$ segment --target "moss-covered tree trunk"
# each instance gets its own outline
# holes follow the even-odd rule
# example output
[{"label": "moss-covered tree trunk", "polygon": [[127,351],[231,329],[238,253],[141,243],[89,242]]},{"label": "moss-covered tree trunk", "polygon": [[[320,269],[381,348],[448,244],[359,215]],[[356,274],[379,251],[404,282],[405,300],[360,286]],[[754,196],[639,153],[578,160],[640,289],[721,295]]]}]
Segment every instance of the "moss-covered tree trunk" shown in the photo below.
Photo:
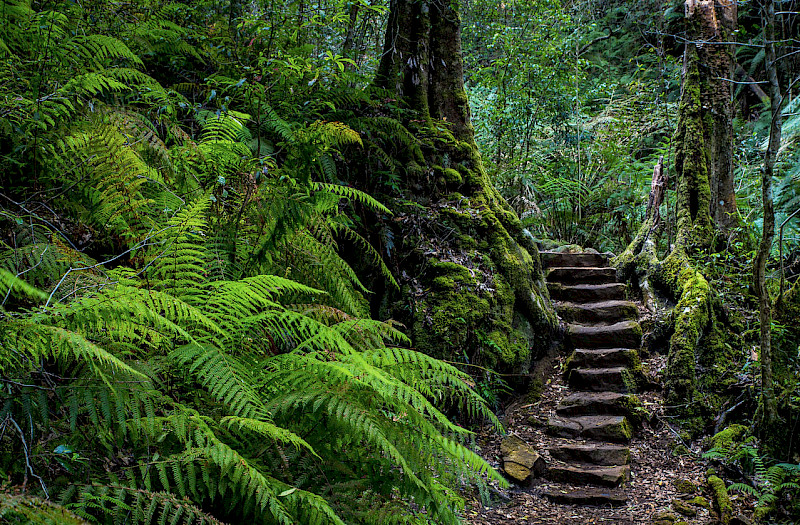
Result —
[{"label": "moss-covered tree trunk", "polygon": [[726,233],[739,222],[734,186],[732,121],[733,117],[733,82],[735,66],[733,41],[737,27],[737,3],[733,0],[686,0],[685,13],[688,41],[686,45],[686,53],[697,69],[698,78],[696,84],[700,103],[703,110],[702,118],[698,121],[703,137],[710,190],[710,213],[715,225],[721,232]]},{"label": "moss-covered tree trunk", "polygon": [[403,114],[403,123],[422,143],[421,155],[406,151],[404,177],[393,203],[395,245],[392,258],[402,286],[401,293],[384,302],[385,313],[409,326],[415,347],[438,356],[501,370],[525,370],[533,356],[549,343],[556,323],[548,296],[536,247],[525,233],[517,216],[490,183],[475,144],[464,85],[458,5],[457,1],[392,0],[382,59],[376,78],[376,86],[394,92],[399,102],[411,109]]},{"label": "moss-covered tree trunk", "polygon": [[645,224],[634,241],[614,262],[623,278],[648,279],[659,292],[676,304],[668,319],[673,329],[669,344],[666,383],[667,402],[685,416],[697,418],[698,423],[714,414],[721,400],[718,394],[722,389],[723,365],[731,345],[725,343],[717,314],[722,310],[706,279],[694,262],[710,251],[716,232],[727,232],[737,221],[731,161],[732,112],[730,84],[733,68],[732,51],[729,42],[736,23],[736,8],[733,0],[686,0],[684,4],[687,41],[684,49],[681,96],[677,128],[674,138],[675,150],[676,193],[678,204],[676,242],[665,260],[658,260],[651,232],[652,224]]},{"label": "moss-covered tree trunk", "polygon": [[769,138],[762,171],[763,226],[762,237],[754,264],[754,285],[759,302],[761,383],[762,430],[772,431],[778,417],[773,377],[772,324],[772,301],[766,285],[766,264],[773,244],[775,229],[775,219],[772,186],[775,165],[781,141],[782,127],[781,105],[782,98],[777,69],[775,43],[775,8],[773,0],[761,0],[760,4],[764,29],[765,53],[765,68],[770,84],[770,98],[771,114]]}]

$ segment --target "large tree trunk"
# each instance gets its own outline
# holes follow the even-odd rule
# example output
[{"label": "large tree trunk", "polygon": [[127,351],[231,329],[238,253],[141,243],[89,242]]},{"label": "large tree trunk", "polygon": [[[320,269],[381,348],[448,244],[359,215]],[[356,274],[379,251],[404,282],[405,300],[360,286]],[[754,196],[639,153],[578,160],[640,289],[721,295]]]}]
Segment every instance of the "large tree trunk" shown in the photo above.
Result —
[{"label": "large tree trunk", "polygon": [[733,109],[732,97],[735,66],[733,42],[737,25],[737,8],[735,0],[686,0],[685,7],[688,41],[685,48],[684,68],[690,65],[697,68],[699,95],[698,100],[701,106],[704,118],[699,121],[705,145],[709,184],[711,192],[709,204],[711,217],[716,227],[725,234],[739,222],[735,195],[732,151],[733,145],[732,131]]},{"label": "large tree trunk", "polygon": [[613,261],[621,277],[650,281],[654,288],[676,305],[665,321],[673,324],[669,345],[665,388],[668,402],[677,413],[696,422],[695,431],[717,410],[720,397],[713,394],[725,388],[721,364],[727,359],[732,345],[725,341],[717,313],[721,307],[702,272],[693,263],[694,257],[710,251],[717,232],[727,233],[738,222],[733,182],[732,160],[732,110],[730,81],[733,74],[731,35],[736,26],[736,4],[731,0],[686,0],[684,4],[687,41],[684,50],[681,97],[677,127],[674,139],[677,205],[677,232],[675,245],[665,260],[659,260],[656,253],[652,219],[647,221],[629,247]]},{"label": "large tree trunk", "polygon": [[384,302],[384,315],[389,315],[409,326],[415,347],[440,357],[503,370],[525,370],[533,357],[547,346],[557,325],[549,300],[536,247],[526,235],[518,218],[489,181],[475,143],[463,78],[458,2],[423,0],[392,0],[382,59],[375,80],[376,86],[395,93],[398,100],[412,111],[402,113],[403,124],[421,141],[421,155],[406,147],[403,160],[406,172],[398,193],[389,201],[395,213],[393,239],[399,239],[392,254],[402,285],[401,294]]},{"label": "large tree trunk", "polygon": [[782,132],[781,95],[776,63],[775,38],[775,12],[773,0],[761,0],[762,16],[764,27],[765,53],[765,67],[770,86],[771,123],[768,145],[764,158],[764,166],[762,172],[762,198],[764,215],[762,237],[754,265],[754,284],[759,301],[760,339],[760,355],[762,387],[761,397],[762,421],[761,429],[772,430],[777,420],[777,403],[773,386],[772,343],[771,339],[772,303],[765,279],[766,265],[774,239],[775,221],[772,186],[774,167],[780,145]]}]

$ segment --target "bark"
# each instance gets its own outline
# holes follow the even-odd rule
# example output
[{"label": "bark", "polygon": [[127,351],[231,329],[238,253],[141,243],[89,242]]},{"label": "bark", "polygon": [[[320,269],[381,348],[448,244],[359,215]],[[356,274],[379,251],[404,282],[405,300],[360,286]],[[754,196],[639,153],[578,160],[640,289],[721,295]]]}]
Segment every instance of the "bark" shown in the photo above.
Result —
[{"label": "bark", "polygon": [[699,95],[703,116],[701,126],[706,152],[706,165],[711,193],[709,203],[711,216],[716,227],[725,234],[738,224],[738,214],[735,195],[732,151],[733,147],[732,129],[733,111],[732,95],[735,66],[733,41],[737,27],[737,8],[735,0],[686,0],[685,7],[688,40],[684,54],[685,68],[687,59],[696,61],[701,89]]},{"label": "bark", "polygon": [[350,53],[353,47],[358,18],[358,14],[360,9],[360,4],[356,2],[353,2],[350,7],[349,14],[349,20],[346,31],[341,54],[343,57],[350,58]]},{"label": "bark", "polygon": [[392,0],[383,53],[375,81],[377,86],[394,91],[424,119],[440,119],[448,123],[455,138],[474,142],[470,120],[469,107],[463,83],[463,62],[461,52],[460,19],[455,2],[435,2],[428,0]]},{"label": "bark", "polygon": [[759,301],[760,339],[760,353],[762,388],[761,397],[762,419],[762,428],[771,429],[777,420],[777,402],[775,396],[773,381],[771,333],[772,313],[772,302],[766,286],[765,277],[766,265],[774,238],[775,221],[772,188],[772,180],[776,158],[780,146],[782,127],[781,106],[782,100],[776,65],[775,38],[775,15],[773,0],[761,0],[765,42],[765,69],[769,81],[770,105],[772,114],[768,144],[765,154],[762,175],[763,226],[762,237],[754,265],[754,283]]},{"label": "bark", "polygon": [[406,173],[396,194],[385,199],[395,212],[393,239],[398,239],[392,257],[400,273],[401,294],[388,298],[382,316],[391,316],[409,326],[414,346],[433,355],[509,371],[525,370],[536,354],[545,351],[558,325],[550,303],[536,246],[525,234],[518,217],[491,184],[476,147],[463,78],[458,1],[392,0],[381,61],[376,75],[375,86],[393,92],[406,111],[400,112],[402,123],[418,138],[423,153],[414,155],[408,148],[398,147]]},{"label": "bark", "polygon": [[[649,211],[647,220],[625,252],[613,261],[621,277],[652,283],[654,289],[676,304],[671,315],[663,317],[662,322],[672,324],[673,333],[669,341],[665,388],[668,404],[688,421],[695,421],[686,428],[697,431],[704,422],[714,416],[715,408],[702,393],[723,389],[719,364],[727,359],[725,342],[717,318],[718,305],[709,283],[692,261],[693,257],[710,250],[717,232],[727,233],[738,221],[733,185],[732,158],[732,85],[729,81],[733,75],[732,46],[728,43],[736,26],[736,4],[731,0],[686,0],[684,5],[687,40],[684,50],[681,95],[678,120],[674,139],[677,207],[677,232],[675,244],[665,259],[658,259],[652,234],[658,218]],[[651,199],[657,198],[659,189],[653,187]]]}]

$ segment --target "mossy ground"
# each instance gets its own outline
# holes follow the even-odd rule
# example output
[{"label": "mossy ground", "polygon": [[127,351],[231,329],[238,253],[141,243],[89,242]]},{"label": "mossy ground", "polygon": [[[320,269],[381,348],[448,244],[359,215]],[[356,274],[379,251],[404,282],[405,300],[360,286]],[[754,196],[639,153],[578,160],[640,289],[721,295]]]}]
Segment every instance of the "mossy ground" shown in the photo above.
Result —
[{"label": "mossy ground", "polygon": [[27,497],[20,495],[12,495],[0,493],[0,523],[8,525],[84,525],[88,523],[62,507],[36,498]]}]

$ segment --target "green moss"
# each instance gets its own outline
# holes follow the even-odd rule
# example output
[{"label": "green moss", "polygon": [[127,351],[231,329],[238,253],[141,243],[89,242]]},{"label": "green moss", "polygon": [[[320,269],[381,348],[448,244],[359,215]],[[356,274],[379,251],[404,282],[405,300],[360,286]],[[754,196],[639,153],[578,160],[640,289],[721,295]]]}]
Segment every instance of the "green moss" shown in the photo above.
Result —
[{"label": "green moss", "polygon": [[473,218],[469,213],[450,207],[446,207],[441,209],[439,213],[443,217],[444,221],[456,226],[466,229],[470,228]]},{"label": "green moss", "polygon": [[730,522],[733,512],[732,504],[725,484],[722,479],[715,475],[711,475],[708,479],[709,488],[711,489],[714,505],[719,514],[720,522],[726,525]]},{"label": "green moss", "polygon": [[672,455],[675,456],[684,456],[691,455],[691,451],[684,445],[681,443],[677,443],[672,449]]},{"label": "green moss", "polygon": [[457,185],[462,183],[463,181],[462,177],[460,173],[454,169],[450,168],[446,168],[443,173],[443,177],[445,181],[448,185]]},{"label": "green moss", "polygon": [[0,522],[9,525],[87,525],[88,523],[62,507],[35,498],[18,495],[0,494]]},{"label": "green moss", "polygon": [[626,418],[624,418],[621,424],[613,427],[609,428],[608,433],[608,439],[616,441],[629,441],[632,437],[634,433],[634,429],[630,421]]},{"label": "green moss", "polygon": [[711,191],[709,182],[707,145],[705,140],[707,125],[704,119],[709,112],[703,108],[701,94],[703,87],[699,69],[697,49],[693,44],[686,47],[685,73],[677,129],[674,141],[676,145],[675,168],[678,175],[678,186],[677,190],[678,208],[677,224],[678,230],[676,245],[686,249],[699,249],[710,246],[713,235],[713,224],[710,212]]},{"label": "green moss", "polygon": [[[527,403],[534,403],[540,399],[544,390],[545,386],[544,382],[541,377],[534,377],[531,381],[525,399]],[[538,419],[536,421],[541,424]]]},{"label": "green moss", "polygon": [[701,496],[697,496],[688,501],[689,504],[702,508],[706,509],[710,509],[711,505],[705,497]]},{"label": "green moss", "polygon": [[468,235],[463,234],[458,236],[458,241],[462,249],[468,250],[472,250],[476,249],[478,245],[474,238]]},{"label": "green moss", "polygon": [[437,262],[432,264],[432,267],[438,276],[447,276],[458,282],[470,284],[477,284],[470,269],[456,263],[450,262]]},{"label": "green moss", "polygon": [[436,289],[441,290],[450,290],[454,289],[455,285],[455,281],[448,277],[441,276],[434,279],[433,284]]},{"label": "green moss", "polygon": [[697,510],[682,500],[678,499],[674,499],[671,503],[671,506],[674,511],[684,516],[693,517],[697,515]]},{"label": "green moss", "polygon": [[[710,289],[707,280],[697,271],[676,251],[667,258],[664,267],[666,272],[679,272],[676,279],[676,287],[680,292],[680,299],[676,307],[675,330],[670,340],[666,377],[667,403],[673,405],[689,403],[694,399],[696,384],[695,364],[697,347],[711,320]],[[667,279],[672,280],[671,274]]]},{"label": "green moss", "polygon": [[633,373],[630,369],[626,368],[627,369],[623,369],[621,376],[624,384],[627,392],[632,392],[636,391],[637,383],[635,377]]},{"label": "green moss", "polygon": [[745,425],[735,424],[724,429],[713,436],[710,440],[710,446],[713,448],[728,450],[736,443],[741,441],[743,437],[747,434],[748,429]]},{"label": "green moss", "polygon": [[690,481],[681,479],[674,479],[673,482],[673,486],[675,487],[676,491],[682,494],[694,494],[697,490],[697,486]]}]

